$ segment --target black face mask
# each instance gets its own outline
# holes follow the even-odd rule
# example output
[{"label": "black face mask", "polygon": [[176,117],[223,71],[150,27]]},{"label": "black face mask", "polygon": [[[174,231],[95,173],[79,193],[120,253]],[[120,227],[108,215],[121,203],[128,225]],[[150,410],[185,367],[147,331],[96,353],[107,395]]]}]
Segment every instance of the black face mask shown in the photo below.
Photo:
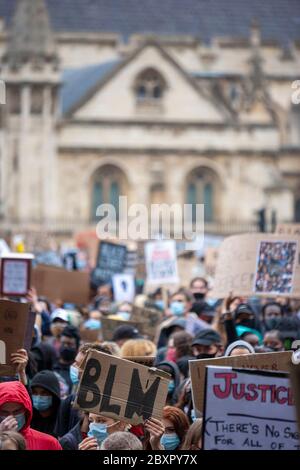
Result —
[{"label": "black face mask", "polygon": [[195,299],[196,300],[200,300],[204,299],[205,295],[206,294],[199,292],[194,293],[193,295]]},{"label": "black face mask", "polygon": [[268,330],[279,329],[280,323],[280,318],[276,317],[272,317],[274,318],[269,318],[265,320],[265,325],[267,329]]},{"label": "black face mask", "polygon": [[64,361],[72,363],[73,362],[74,362],[77,352],[76,348],[74,347],[69,347],[61,346],[60,350],[59,351],[60,356]]},{"label": "black face mask", "polygon": [[215,354],[203,353],[199,354],[195,357],[198,359],[206,359],[215,358]]},{"label": "black face mask", "polygon": [[255,320],[253,319],[244,319],[238,324],[252,329],[255,329]]}]

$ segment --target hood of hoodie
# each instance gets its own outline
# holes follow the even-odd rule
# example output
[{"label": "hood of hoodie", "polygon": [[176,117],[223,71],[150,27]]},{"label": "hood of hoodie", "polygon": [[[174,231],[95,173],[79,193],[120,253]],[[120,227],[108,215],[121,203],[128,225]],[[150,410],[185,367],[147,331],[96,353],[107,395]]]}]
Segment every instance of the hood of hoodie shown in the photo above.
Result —
[{"label": "hood of hoodie", "polygon": [[172,370],[172,375],[174,379],[175,387],[175,388],[179,385],[180,381],[180,372],[178,367],[175,363],[167,361],[164,361],[159,363],[155,366],[158,370],[159,368],[160,370],[161,366],[166,366]]},{"label": "hood of hoodie", "polygon": [[58,379],[55,374],[51,371],[47,370],[43,370],[35,375],[32,380],[31,383],[31,389],[34,387],[41,387],[50,392],[54,397],[60,401],[60,385]]},{"label": "hood of hoodie", "polygon": [[24,385],[17,381],[9,382],[0,383],[0,408],[7,403],[15,403],[22,404],[26,411],[26,423],[22,429],[21,434],[22,434],[29,428],[32,418],[32,403],[29,395]]}]

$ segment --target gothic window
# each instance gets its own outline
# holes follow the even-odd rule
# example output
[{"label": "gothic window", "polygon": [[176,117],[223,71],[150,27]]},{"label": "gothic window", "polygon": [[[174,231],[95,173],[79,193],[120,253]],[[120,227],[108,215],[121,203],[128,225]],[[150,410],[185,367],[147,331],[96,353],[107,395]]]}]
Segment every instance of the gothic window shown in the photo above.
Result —
[{"label": "gothic window", "polygon": [[195,170],[189,175],[187,179],[186,192],[186,202],[192,205],[192,221],[195,222],[196,220],[196,204],[204,204],[204,218],[205,222],[211,222],[215,220],[216,216],[216,176],[211,170],[207,169],[200,168]]},{"label": "gothic window", "polygon": [[134,87],[137,103],[159,103],[163,97],[164,92],[166,87],[165,81],[159,72],[152,68],[147,68],[139,74],[135,82],[135,86]]},{"label": "gothic window", "polygon": [[92,183],[92,191],[91,214],[92,221],[97,219],[96,213],[98,205],[106,204],[110,204],[114,206],[118,220],[119,218],[119,196],[124,195],[125,187],[125,177],[122,171],[118,168],[112,165],[105,165],[95,172]]}]

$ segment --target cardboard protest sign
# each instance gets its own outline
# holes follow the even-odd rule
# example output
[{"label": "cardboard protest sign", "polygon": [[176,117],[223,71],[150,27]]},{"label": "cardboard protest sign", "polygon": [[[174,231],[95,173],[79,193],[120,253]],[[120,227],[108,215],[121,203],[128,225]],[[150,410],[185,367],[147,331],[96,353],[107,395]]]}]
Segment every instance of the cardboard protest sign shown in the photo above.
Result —
[{"label": "cardboard protest sign", "polygon": [[4,300],[0,300],[0,375],[15,376],[15,367],[10,364],[10,360],[11,354],[16,352],[19,349],[24,348],[26,340],[28,344],[28,321],[30,304]]},{"label": "cardboard protest sign", "polygon": [[112,277],[114,297],[115,302],[119,303],[124,302],[133,302],[135,295],[135,282],[134,278],[132,274],[127,274],[116,274]]},{"label": "cardboard protest sign", "polygon": [[288,297],[300,297],[300,267],[299,252],[300,238],[289,236],[281,236],[269,234],[247,234],[229,237],[225,239],[220,248],[214,284],[214,286],[209,295],[215,298],[223,298],[228,296],[231,291],[235,295],[247,296],[256,295],[273,296],[282,295]]},{"label": "cardboard protest sign", "polygon": [[285,351],[287,352],[262,353],[237,356],[222,357],[210,359],[202,359],[189,361],[190,373],[192,388],[192,392],[194,408],[197,415],[200,416],[203,411],[205,380],[205,366],[228,366],[241,369],[248,368],[246,369],[264,370],[288,372],[291,361],[291,352]]},{"label": "cardboard protest sign", "polygon": [[281,235],[288,235],[300,237],[300,224],[278,224],[276,228],[275,233]]},{"label": "cardboard protest sign", "polygon": [[158,241],[145,243],[145,253],[147,277],[148,284],[176,284],[179,282],[177,266],[176,244],[174,240],[162,240]]},{"label": "cardboard protest sign", "polygon": [[151,417],[161,419],[163,408],[165,404],[168,391],[168,385],[170,376],[164,372],[153,368],[149,368],[136,363],[95,351],[91,350],[88,355],[78,389],[76,400],[76,405],[85,411],[109,417],[136,425]]},{"label": "cardboard protest sign", "polygon": [[92,274],[92,281],[96,284],[111,282],[112,276],[115,274],[120,274],[124,271],[126,263],[127,253],[127,249],[126,245],[122,245],[115,243],[104,241],[100,241],[99,248],[96,266]]},{"label": "cardboard protest sign", "polygon": [[76,304],[84,304],[88,303],[90,294],[89,273],[78,271],[69,271],[65,269],[57,267],[44,265],[38,265],[33,271],[32,284],[37,290],[38,294],[48,297],[52,301],[60,299],[64,302],[68,302]]},{"label": "cardboard protest sign", "polygon": [[104,341],[111,341],[113,337],[114,331],[120,326],[125,325],[129,325],[134,327],[135,328],[142,334],[144,330],[144,323],[140,321],[127,321],[110,318],[105,318],[104,316],[101,320],[102,328],[102,336]]},{"label": "cardboard protest sign", "polygon": [[33,258],[34,258],[32,254],[19,254],[14,253],[1,257],[1,266],[0,289],[2,296],[26,296],[28,292],[30,287],[31,277],[31,263]]},{"label": "cardboard protest sign", "polygon": [[143,322],[143,332],[148,335],[151,339],[155,338],[156,332],[157,334],[157,329],[158,325],[162,322],[163,312],[156,309],[141,308],[136,306],[134,306],[132,311],[131,320],[138,322]]},{"label": "cardboard protest sign", "polygon": [[90,343],[97,342],[100,338],[102,336],[102,332],[101,329],[96,329],[80,328],[80,337],[82,342],[85,343]]},{"label": "cardboard protest sign", "polygon": [[293,396],[288,374],[284,373],[238,369],[224,367],[208,366],[206,370],[206,382],[204,416],[203,450],[300,450],[299,436],[297,429],[296,413]]}]

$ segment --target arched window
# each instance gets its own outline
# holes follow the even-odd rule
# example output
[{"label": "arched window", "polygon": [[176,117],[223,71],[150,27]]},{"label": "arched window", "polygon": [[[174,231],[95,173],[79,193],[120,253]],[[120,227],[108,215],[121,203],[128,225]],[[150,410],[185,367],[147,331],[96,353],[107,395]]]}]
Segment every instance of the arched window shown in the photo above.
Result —
[{"label": "arched window", "polygon": [[122,171],[118,168],[112,165],[105,165],[95,172],[92,181],[92,190],[91,213],[92,221],[97,219],[96,213],[98,205],[105,204],[110,204],[114,206],[118,220],[119,218],[119,197],[125,194],[126,179]]},{"label": "arched window", "polygon": [[216,216],[216,198],[217,178],[213,171],[209,169],[199,168],[191,172],[187,179],[186,192],[186,199],[187,203],[192,205],[192,221],[196,222],[196,204],[204,204],[204,216],[205,222],[211,222],[215,220]]},{"label": "arched window", "polygon": [[159,72],[153,68],[147,68],[138,75],[135,82],[134,89],[136,97],[138,103],[141,102],[159,102],[163,97],[166,86],[165,80]]}]

